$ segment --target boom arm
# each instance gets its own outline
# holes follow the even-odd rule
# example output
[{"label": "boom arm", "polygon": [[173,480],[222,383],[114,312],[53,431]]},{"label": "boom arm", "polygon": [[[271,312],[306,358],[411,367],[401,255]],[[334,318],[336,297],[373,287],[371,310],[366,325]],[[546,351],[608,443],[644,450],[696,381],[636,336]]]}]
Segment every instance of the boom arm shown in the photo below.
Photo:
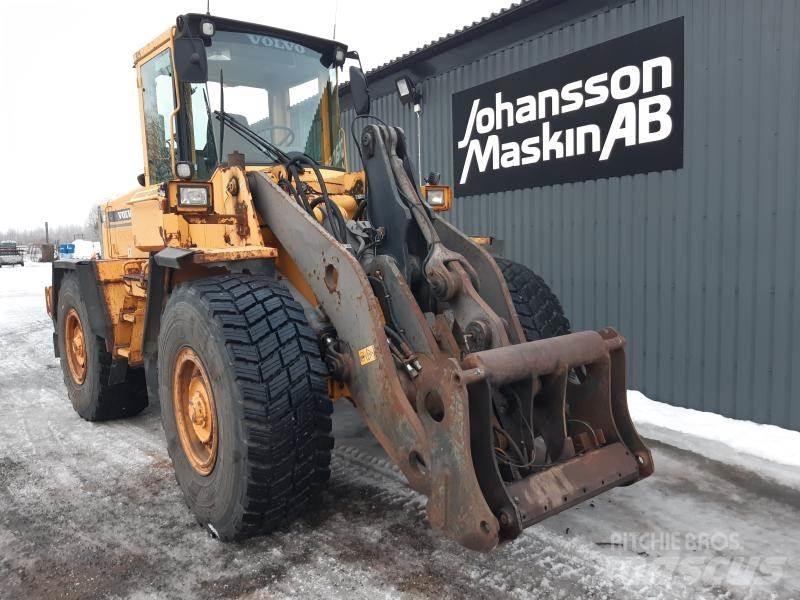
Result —
[{"label": "boom arm", "polygon": [[[387,230],[374,253],[356,256],[262,173],[249,174],[248,180],[257,212],[298,266],[318,302],[323,340],[367,425],[415,490],[427,495],[430,523],[469,548],[488,551],[504,538],[514,538],[528,525],[616,485],[628,484],[651,473],[652,460],[629,419],[624,396],[624,339],[611,330],[577,333],[554,339],[523,343],[524,336],[500,272],[490,256],[450,225],[435,218],[420,199],[405,153],[404,137],[400,129],[369,125],[360,139],[368,181],[370,228]],[[547,455],[536,464],[500,464],[496,455],[505,445],[534,445],[541,438]],[[592,435],[577,433],[567,422],[577,420],[588,424]],[[571,381],[576,368],[583,374],[580,383]]]}]

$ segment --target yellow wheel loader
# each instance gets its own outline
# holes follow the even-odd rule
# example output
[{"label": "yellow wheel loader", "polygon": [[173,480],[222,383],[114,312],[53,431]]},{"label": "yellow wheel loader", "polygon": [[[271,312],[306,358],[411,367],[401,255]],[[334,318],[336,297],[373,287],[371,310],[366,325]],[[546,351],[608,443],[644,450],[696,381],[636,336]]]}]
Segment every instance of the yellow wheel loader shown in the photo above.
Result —
[{"label": "yellow wheel loader", "polygon": [[[359,57],[340,42],[208,15],[189,14],[134,55],[145,161],[139,189],[102,206],[102,256],[90,261],[56,261],[46,298],[69,397],[81,418],[99,420],[136,415],[150,402],[159,402],[169,452],[182,493],[199,522],[223,541],[271,531],[306,510],[310,500],[330,475],[332,401],[344,398],[353,403],[376,438],[415,490],[426,496],[429,524],[470,549],[485,551],[519,535],[524,528],[613,487],[630,484],[650,475],[654,465],[627,412],[624,338],[612,329],[572,333],[556,298],[543,281],[524,266],[494,258],[439,215],[450,203],[450,189],[416,182],[404,132],[371,115],[367,82],[360,67],[350,66],[350,87],[356,116],[347,132],[340,125],[338,72]],[[352,135],[359,156],[346,156],[345,135]],[[363,164],[363,171],[349,171],[347,161]]]}]

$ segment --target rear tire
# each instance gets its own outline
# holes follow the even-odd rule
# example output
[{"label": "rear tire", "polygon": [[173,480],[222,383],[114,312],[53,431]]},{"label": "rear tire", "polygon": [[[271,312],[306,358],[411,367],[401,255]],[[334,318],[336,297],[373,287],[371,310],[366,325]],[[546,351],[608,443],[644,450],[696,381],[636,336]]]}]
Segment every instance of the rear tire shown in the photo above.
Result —
[{"label": "rear tire", "polygon": [[570,324],[557,297],[542,278],[526,266],[516,262],[496,257],[495,260],[505,279],[517,314],[528,341],[533,341],[555,337],[570,333]]},{"label": "rear tire", "polygon": [[[307,322],[302,308],[283,285],[268,277],[227,275],[185,283],[173,291],[164,310],[159,337],[158,370],[162,417],[168,448],[183,497],[199,522],[222,540],[233,540],[274,530],[301,514],[330,474],[332,404],[327,393],[325,366],[321,359],[317,339]],[[197,363],[196,375],[184,375],[187,356]],[[184,394],[184,381],[190,379],[195,391]],[[198,412],[196,401],[205,395],[210,398]],[[205,412],[211,412],[212,423],[206,423]]]},{"label": "rear tire", "polygon": [[[59,356],[66,388],[74,409],[86,421],[99,421],[133,416],[139,414],[149,404],[142,369],[128,369],[126,381],[112,385],[107,384],[113,357],[106,351],[104,339],[92,334],[89,323],[88,310],[80,290],[77,278],[69,272],[63,278],[58,297],[57,318]],[[67,328],[72,331],[68,340]]]}]

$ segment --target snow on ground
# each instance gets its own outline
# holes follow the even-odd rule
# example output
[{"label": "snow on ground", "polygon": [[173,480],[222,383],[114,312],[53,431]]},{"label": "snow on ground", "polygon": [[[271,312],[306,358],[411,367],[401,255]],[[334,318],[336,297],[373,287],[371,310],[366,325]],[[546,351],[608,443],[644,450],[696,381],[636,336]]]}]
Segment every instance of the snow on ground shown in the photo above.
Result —
[{"label": "snow on ground", "polygon": [[[331,481],[316,510],[284,530],[237,544],[224,544],[209,538],[188,513],[172,474],[156,405],[133,419],[97,424],[84,422],[72,411],[52,349],[52,326],[44,310],[43,290],[51,275],[48,264],[0,269],[0,598],[464,598],[800,598],[800,577],[795,568],[800,556],[800,489],[789,484],[799,480],[793,434],[652,403],[631,392],[631,410],[654,455],[655,475],[639,483],[611,491],[526,530],[519,538],[486,555],[470,552],[441,537],[426,523],[424,498],[410,490],[349,405],[338,403],[334,417],[335,444]],[[776,457],[769,445],[779,445],[782,463],[767,459]],[[768,433],[763,446],[746,439]]]},{"label": "snow on ground", "polygon": [[713,413],[673,406],[649,399],[640,392],[629,390],[628,395],[628,403],[632,418],[639,424],[653,425],[676,432],[724,444],[736,452],[747,454],[777,463],[794,467],[800,467],[800,432],[784,429],[776,426],[729,418]]},{"label": "snow on ground", "polygon": [[49,285],[51,273],[51,265],[43,263],[26,263],[24,267],[14,266],[7,266],[0,268],[0,284],[2,288],[0,295],[3,303],[0,307],[0,334],[16,324],[25,324],[33,320],[47,319],[44,301],[44,287]]},{"label": "snow on ground", "polygon": [[649,399],[640,392],[629,390],[627,395],[630,414],[641,434],[654,439],[722,461],[738,465],[780,482],[800,489],[800,432],[784,429],[776,426],[729,418],[713,413],[669,405]]}]

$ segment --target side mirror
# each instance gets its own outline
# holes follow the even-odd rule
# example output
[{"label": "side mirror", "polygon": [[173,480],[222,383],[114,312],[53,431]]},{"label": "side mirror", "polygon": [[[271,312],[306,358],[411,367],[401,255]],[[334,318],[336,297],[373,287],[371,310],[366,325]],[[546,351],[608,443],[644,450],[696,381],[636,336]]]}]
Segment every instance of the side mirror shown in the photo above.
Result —
[{"label": "side mirror", "polygon": [[140,186],[144,187],[145,185],[145,177],[144,173],[140,173],[142,174],[137,175],[137,182],[138,182]]},{"label": "side mirror", "polygon": [[208,67],[205,46],[203,40],[199,38],[184,37],[174,39],[174,59],[178,78],[181,82],[190,83],[205,83],[208,78]]},{"label": "side mirror", "polygon": [[360,116],[369,114],[371,102],[366,78],[363,72],[359,67],[352,66],[349,68],[350,82],[350,88],[353,105],[356,114]]}]

